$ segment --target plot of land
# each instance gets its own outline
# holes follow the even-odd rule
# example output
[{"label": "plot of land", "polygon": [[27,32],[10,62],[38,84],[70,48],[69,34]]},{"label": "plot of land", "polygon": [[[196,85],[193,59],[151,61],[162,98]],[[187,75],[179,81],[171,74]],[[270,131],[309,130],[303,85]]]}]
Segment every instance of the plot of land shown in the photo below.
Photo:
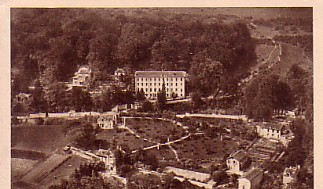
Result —
[{"label": "plot of land", "polygon": [[47,155],[53,154],[56,151],[62,147],[68,144],[68,140],[65,137],[63,130],[64,126],[54,125],[56,126],[18,126],[12,127],[11,132],[11,147],[17,149],[29,150],[41,152],[45,153]]},{"label": "plot of land", "polygon": [[282,46],[282,56],[280,64],[277,64],[272,67],[273,73],[277,74],[278,75],[285,76],[288,72],[293,64],[297,64],[298,65],[310,73],[314,72],[313,71],[313,62],[307,58],[302,48],[283,43]]},{"label": "plot of land", "polygon": [[55,154],[37,166],[33,169],[20,180],[27,183],[37,184],[41,182],[44,178],[59,166],[70,157],[67,156]]},{"label": "plot of land", "polygon": [[155,119],[154,119],[132,118],[134,119],[127,119],[126,122],[127,127],[128,127],[136,131],[136,133],[145,138],[155,142],[163,143],[167,141],[167,137],[169,137],[171,141],[179,138],[185,135],[185,130],[182,128],[168,121],[166,121]]},{"label": "plot of land", "polygon": [[11,158],[11,179],[14,181],[19,178],[33,168],[33,166],[39,161],[35,160],[32,160],[16,158]]},{"label": "plot of land", "polygon": [[112,130],[110,131],[103,131],[97,134],[97,139],[102,140],[106,140],[108,143],[113,144],[121,145],[121,146],[125,145],[129,147],[131,151],[132,150],[137,150],[137,149],[153,145],[153,144],[140,138],[135,137],[135,136],[128,131],[126,130],[119,132],[117,132]]},{"label": "plot of land", "polygon": [[180,159],[183,158],[199,160],[206,159],[212,159],[217,158],[222,159],[225,155],[229,154],[233,151],[238,147],[238,143],[232,140],[225,140],[221,141],[219,137],[217,138],[213,138],[213,139],[202,136],[198,137],[193,137],[190,139],[185,140],[179,143],[172,145],[177,152]]},{"label": "plot of land", "polygon": [[46,177],[39,182],[39,184],[47,188],[52,185],[58,184],[60,183],[62,179],[68,179],[71,174],[73,173],[76,168],[79,168],[82,163],[88,163],[88,160],[85,159],[77,156],[73,156],[70,158],[61,165],[56,169],[52,172]]}]

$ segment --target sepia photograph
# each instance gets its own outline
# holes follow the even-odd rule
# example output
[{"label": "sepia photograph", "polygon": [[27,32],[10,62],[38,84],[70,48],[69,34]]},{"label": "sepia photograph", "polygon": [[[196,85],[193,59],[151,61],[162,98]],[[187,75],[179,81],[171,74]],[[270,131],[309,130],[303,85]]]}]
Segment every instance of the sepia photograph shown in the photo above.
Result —
[{"label": "sepia photograph", "polygon": [[10,7],[10,114],[11,118],[10,161],[11,189],[212,189],[314,189],[314,160],[313,81],[314,77],[313,60],[313,7],[149,7],[135,8],[129,7],[83,8]]}]

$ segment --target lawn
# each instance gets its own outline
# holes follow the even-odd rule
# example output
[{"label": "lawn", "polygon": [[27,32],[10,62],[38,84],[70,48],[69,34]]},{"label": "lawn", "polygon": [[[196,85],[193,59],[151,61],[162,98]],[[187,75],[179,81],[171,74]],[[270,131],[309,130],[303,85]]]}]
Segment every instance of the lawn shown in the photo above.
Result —
[{"label": "lawn", "polygon": [[136,131],[136,133],[142,137],[152,141],[162,143],[166,142],[168,137],[169,137],[170,140],[174,140],[180,138],[185,135],[185,130],[181,127],[177,126],[174,124],[168,121],[166,121],[155,119],[132,118],[131,118],[126,120],[126,126]]},{"label": "lawn", "polygon": [[51,126],[15,126],[11,128],[11,147],[15,149],[19,149],[26,150],[36,151],[44,153],[48,155],[55,153],[59,149],[67,144],[68,144],[68,140],[67,140],[63,131],[64,126],[56,125]]}]

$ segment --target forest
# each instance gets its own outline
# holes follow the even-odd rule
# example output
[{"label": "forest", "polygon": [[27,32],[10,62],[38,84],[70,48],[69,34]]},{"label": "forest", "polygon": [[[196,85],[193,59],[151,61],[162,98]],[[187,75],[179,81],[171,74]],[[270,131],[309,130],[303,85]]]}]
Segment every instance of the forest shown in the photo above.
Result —
[{"label": "forest", "polygon": [[[242,76],[251,65],[255,64],[256,59],[255,50],[255,42],[251,37],[246,24],[243,20],[225,24],[221,19],[206,17],[200,15],[176,14],[159,12],[154,14],[147,11],[136,11],[120,9],[25,9],[11,9],[11,57],[12,79],[12,94],[14,95],[20,92],[28,92],[28,86],[35,86],[38,80],[43,88],[49,88],[53,83],[69,81],[79,66],[89,64],[93,72],[92,82],[94,87],[107,80],[116,68],[125,68],[131,72],[138,70],[183,70],[188,72],[194,86],[201,86],[200,92],[211,93],[217,88],[220,82],[229,78]],[[216,75],[215,79],[209,84],[206,80],[199,83],[199,79],[209,75]],[[210,87],[210,91],[205,89]]]}]

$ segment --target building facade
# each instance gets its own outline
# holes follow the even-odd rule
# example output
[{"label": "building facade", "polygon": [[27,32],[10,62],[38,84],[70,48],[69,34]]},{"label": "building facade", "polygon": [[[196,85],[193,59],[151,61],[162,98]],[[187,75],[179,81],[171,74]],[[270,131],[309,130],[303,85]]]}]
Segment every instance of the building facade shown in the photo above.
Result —
[{"label": "building facade", "polygon": [[287,189],[292,188],[290,185],[295,182],[297,181],[297,177],[300,167],[298,166],[294,166],[296,167],[289,167],[285,168],[284,172],[283,173],[283,189]]},{"label": "building facade", "polygon": [[171,98],[185,98],[185,84],[186,72],[184,71],[136,71],[135,74],[135,89],[136,93],[140,92],[141,90],[144,91],[146,97],[150,99],[156,99],[157,97],[157,93],[162,90],[163,85],[165,86],[166,98],[170,99]]},{"label": "building facade", "polygon": [[75,73],[73,78],[72,79],[72,86],[75,87],[83,87],[88,86],[88,85],[90,82],[91,73],[91,69],[87,66],[83,66],[81,67],[80,67],[78,71]]},{"label": "building facade", "polygon": [[238,189],[255,189],[259,188],[260,182],[262,181],[263,175],[263,170],[259,168],[254,168],[247,172],[245,175],[238,179]]},{"label": "building facade", "polygon": [[116,112],[111,111],[113,112],[108,112],[103,114],[98,118],[97,123],[99,127],[99,128],[104,129],[113,129],[117,123],[118,117],[119,119],[119,114],[120,113]]},{"label": "building facade", "polygon": [[275,123],[266,123],[268,124],[263,124],[256,126],[258,135],[261,137],[267,138],[271,138],[280,140],[281,138],[282,131],[283,125]]},{"label": "building facade", "polygon": [[242,169],[247,166],[248,161],[248,157],[247,153],[243,150],[238,150],[240,151],[235,152],[228,157],[226,161],[227,167],[228,167],[228,171],[229,173],[240,174],[241,176],[242,172]]}]

